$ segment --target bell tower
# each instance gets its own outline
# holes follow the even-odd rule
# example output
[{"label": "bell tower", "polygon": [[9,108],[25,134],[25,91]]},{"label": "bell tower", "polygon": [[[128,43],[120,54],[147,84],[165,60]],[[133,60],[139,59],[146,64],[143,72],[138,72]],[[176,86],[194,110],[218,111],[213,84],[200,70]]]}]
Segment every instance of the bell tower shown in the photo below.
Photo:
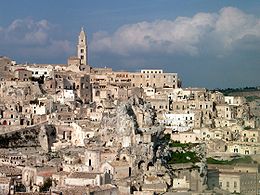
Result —
[{"label": "bell tower", "polygon": [[88,50],[86,34],[85,33],[83,28],[82,26],[78,39],[77,51],[78,57],[80,60],[80,64],[83,65],[88,65]]}]

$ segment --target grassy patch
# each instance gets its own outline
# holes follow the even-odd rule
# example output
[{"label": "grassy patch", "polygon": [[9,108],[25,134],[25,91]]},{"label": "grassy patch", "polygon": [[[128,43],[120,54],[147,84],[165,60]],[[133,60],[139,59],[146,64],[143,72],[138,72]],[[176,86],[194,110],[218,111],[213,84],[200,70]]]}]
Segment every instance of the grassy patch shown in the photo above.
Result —
[{"label": "grassy patch", "polygon": [[254,162],[252,158],[250,156],[246,156],[241,158],[235,159],[234,158],[231,162],[233,163],[231,164],[244,163],[250,163]]},{"label": "grassy patch", "polygon": [[220,89],[216,89],[216,90],[221,92],[222,93],[226,96],[232,93],[247,92],[258,91],[260,90],[256,87],[246,87],[244,88],[234,88]]},{"label": "grassy patch", "polygon": [[169,134],[165,134],[163,138],[162,139],[163,142],[168,143],[169,143],[171,139],[171,135]]},{"label": "grassy patch", "polygon": [[176,142],[173,142],[169,143],[169,146],[172,147],[179,147],[184,148],[189,147],[189,144],[182,143]]},{"label": "grassy patch", "polygon": [[171,157],[168,162],[169,164],[186,163],[192,162],[193,163],[200,162],[201,159],[197,156],[195,152],[192,152],[188,151],[184,153],[182,152],[180,152],[176,151],[178,152],[173,152],[171,153]]},{"label": "grassy patch", "polygon": [[209,157],[211,158],[207,158],[207,164],[228,164],[232,161],[224,160],[219,160]]},{"label": "grassy patch", "polygon": [[240,163],[250,163],[254,162],[250,156],[247,156],[243,157],[231,160],[232,161],[224,160],[219,160],[209,157],[211,158],[207,158],[207,163],[210,164],[221,164],[228,165],[232,165]]}]

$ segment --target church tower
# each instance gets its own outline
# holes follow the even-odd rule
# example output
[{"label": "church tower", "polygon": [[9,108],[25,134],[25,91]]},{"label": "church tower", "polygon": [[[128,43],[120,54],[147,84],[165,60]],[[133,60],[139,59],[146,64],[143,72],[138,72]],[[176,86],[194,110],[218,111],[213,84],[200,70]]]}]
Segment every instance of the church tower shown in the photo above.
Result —
[{"label": "church tower", "polygon": [[77,49],[78,57],[80,60],[81,65],[88,65],[88,51],[87,40],[86,35],[83,28],[82,26],[81,31],[78,38],[78,42]]}]

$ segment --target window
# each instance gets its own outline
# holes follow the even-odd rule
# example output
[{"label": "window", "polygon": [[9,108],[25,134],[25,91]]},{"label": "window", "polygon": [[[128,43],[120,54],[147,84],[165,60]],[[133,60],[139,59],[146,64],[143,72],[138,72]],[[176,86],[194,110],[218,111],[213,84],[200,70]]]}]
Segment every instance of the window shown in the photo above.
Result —
[{"label": "window", "polygon": [[80,52],[83,53],[84,53],[84,49],[81,49]]},{"label": "window", "polygon": [[222,182],[219,182],[219,187],[222,187]]},{"label": "window", "polygon": [[237,188],[237,183],[238,182],[234,181],[234,188]]},{"label": "window", "polygon": [[229,182],[227,182],[226,185],[226,187],[229,187]]}]

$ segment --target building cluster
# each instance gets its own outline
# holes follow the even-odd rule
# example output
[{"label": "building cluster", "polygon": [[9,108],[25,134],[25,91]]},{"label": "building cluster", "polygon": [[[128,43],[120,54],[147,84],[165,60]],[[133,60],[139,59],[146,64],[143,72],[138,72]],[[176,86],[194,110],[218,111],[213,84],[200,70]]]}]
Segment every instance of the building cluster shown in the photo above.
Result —
[{"label": "building cluster", "polygon": [[[246,156],[260,154],[260,134],[258,120],[252,113],[249,105],[244,97],[232,96],[225,96],[217,91],[212,91],[202,88],[181,88],[181,82],[177,73],[166,73],[160,69],[146,69],[139,72],[114,71],[110,68],[98,68],[90,66],[88,62],[88,49],[86,36],[83,28],[79,35],[77,47],[77,56],[69,57],[67,64],[19,64],[6,57],[0,57],[0,194],[87,194],[92,195],[105,194],[133,194],[137,195],[182,193],[191,194],[227,194],[231,193],[252,194],[260,194],[260,175],[258,171],[258,164],[236,164],[222,165],[210,164],[207,159],[223,162]],[[197,156],[186,156],[183,163],[173,161],[175,155],[184,155],[190,152]],[[185,145],[193,146],[187,150],[181,147]]]}]

